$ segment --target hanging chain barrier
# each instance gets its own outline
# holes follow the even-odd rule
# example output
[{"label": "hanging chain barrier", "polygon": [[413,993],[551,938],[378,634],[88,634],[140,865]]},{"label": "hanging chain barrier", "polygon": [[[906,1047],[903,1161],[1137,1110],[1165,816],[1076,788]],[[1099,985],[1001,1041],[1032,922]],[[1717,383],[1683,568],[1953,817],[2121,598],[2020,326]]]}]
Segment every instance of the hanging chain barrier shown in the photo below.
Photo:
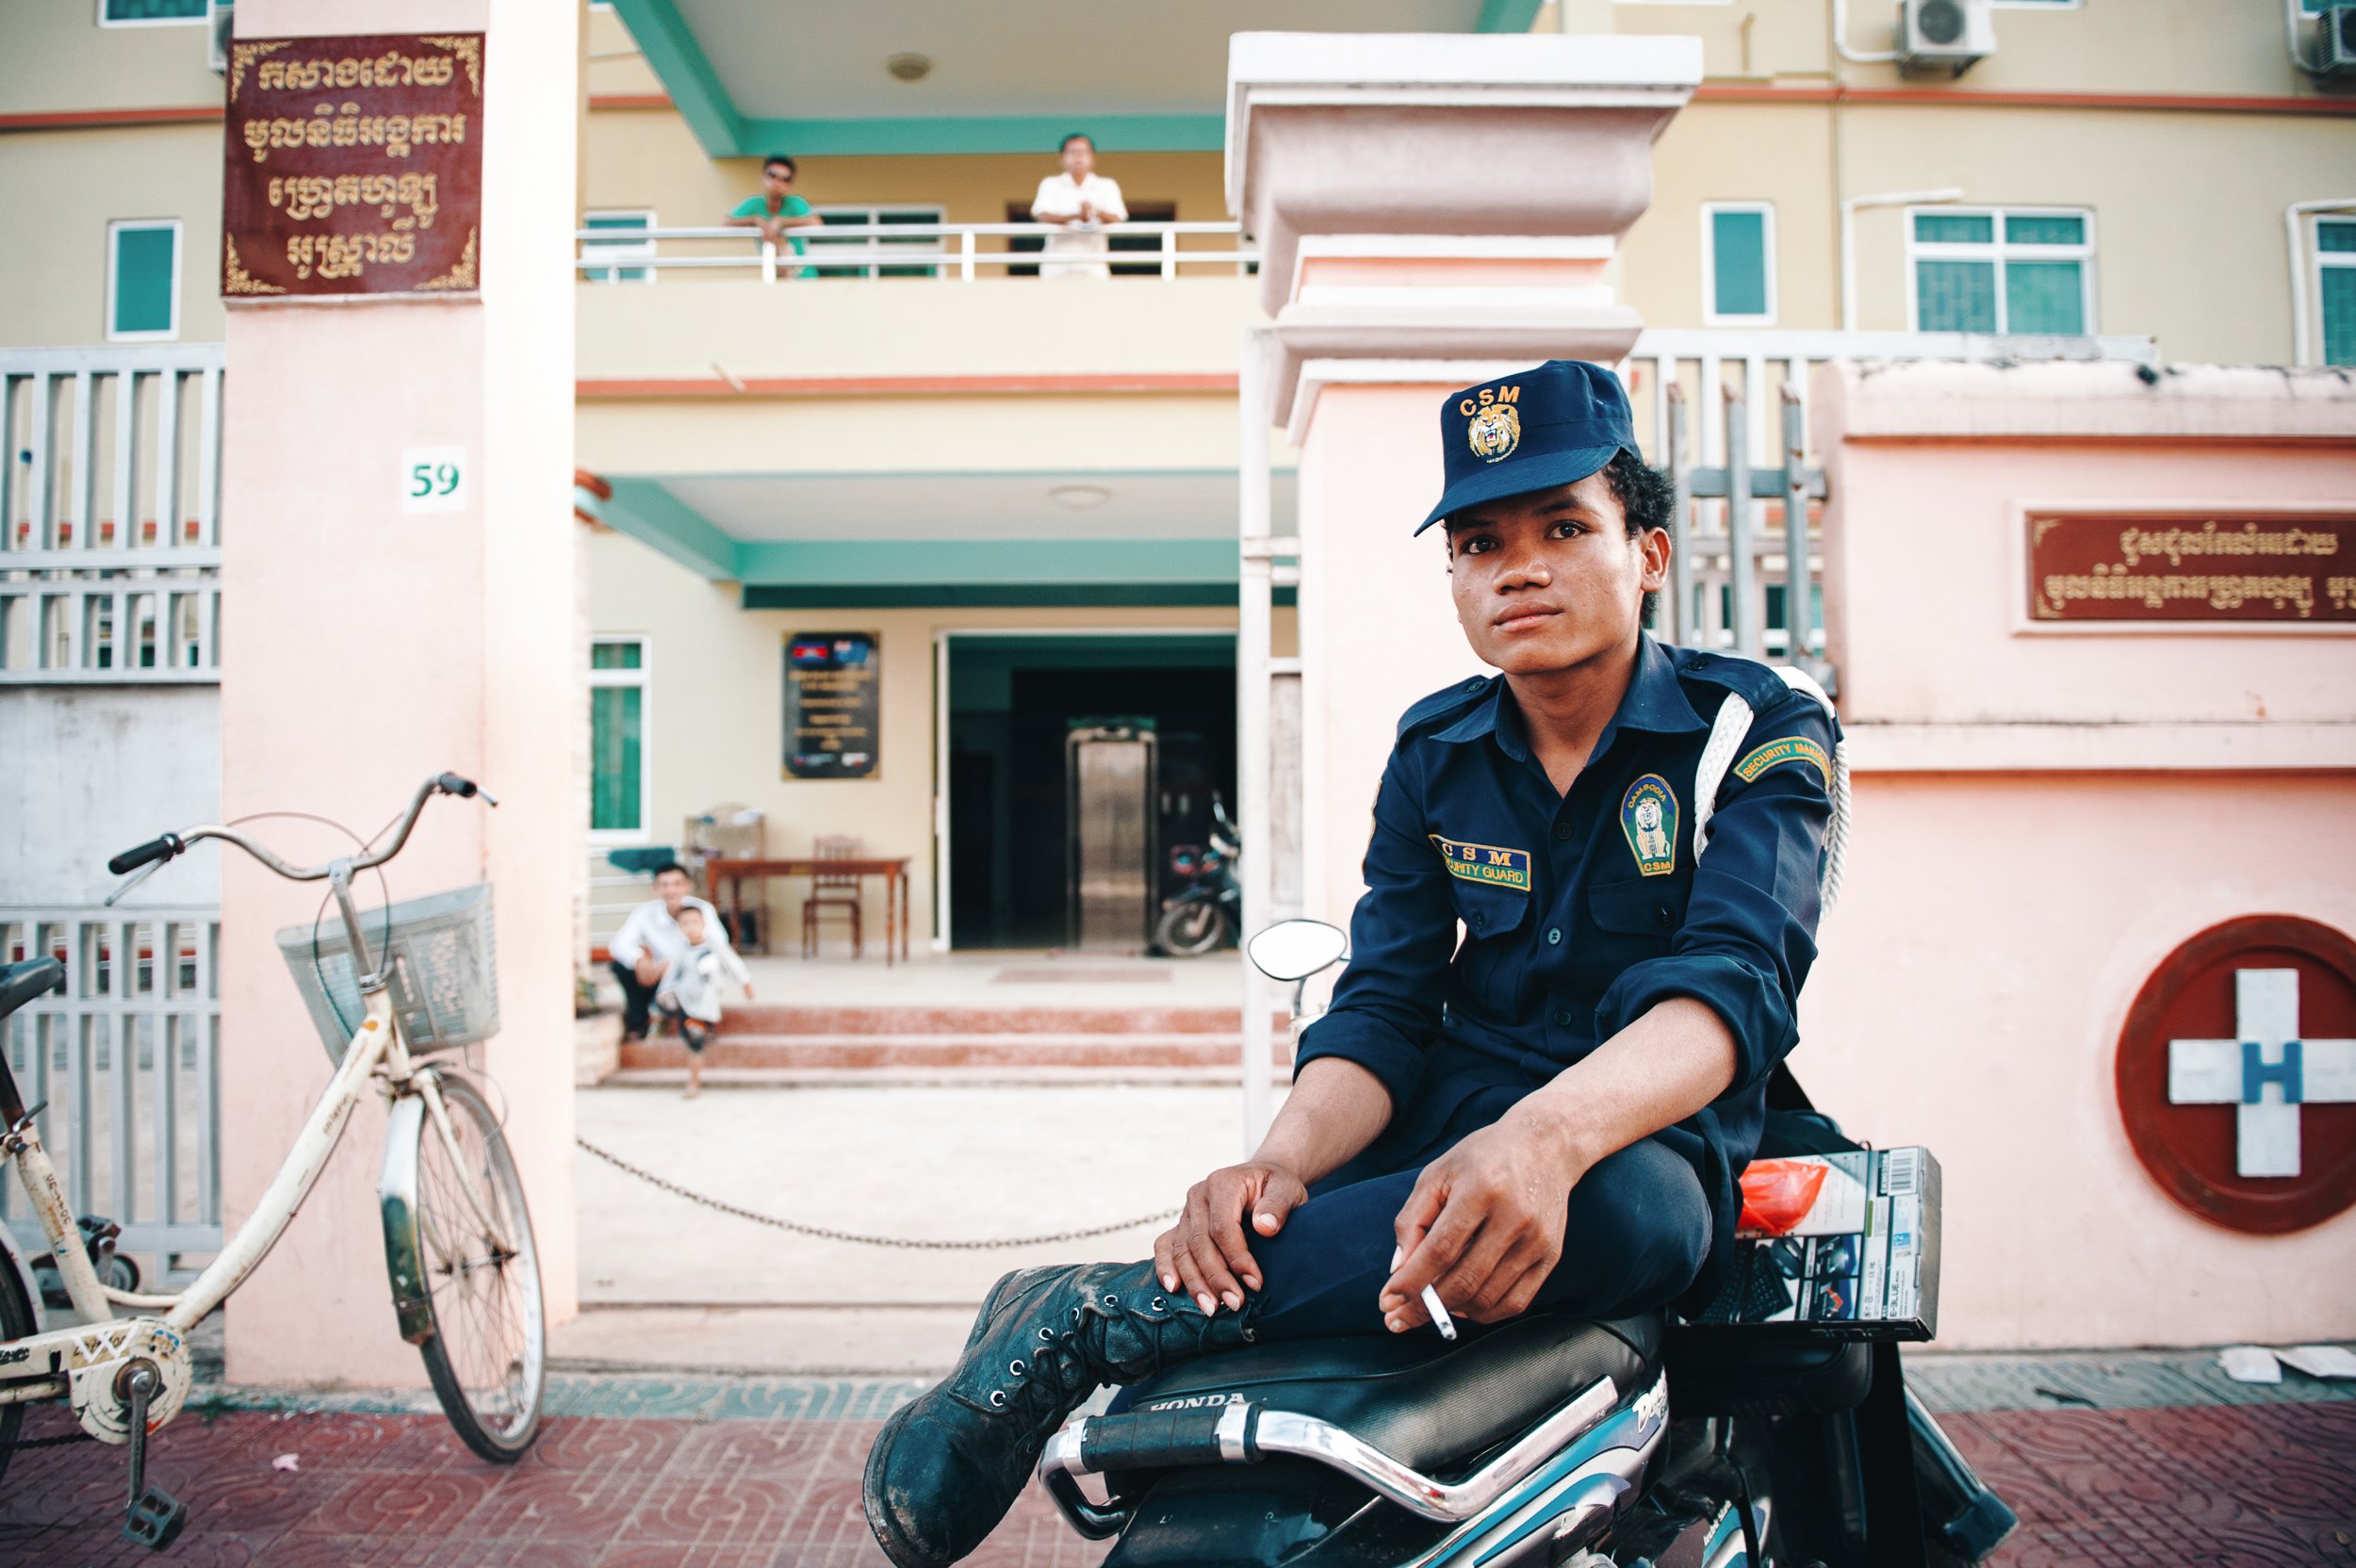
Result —
[{"label": "hanging chain barrier", "polygon": [[1183,1211],[1172,1208],[1113,1223],[1032,1235],[982,1239],[904,1238],[870,1234],[809,1224],[764,1214],[704,1194],[648,1170],[577,1135],[575,1143],[589,1154],[653,1186],[701,1206],[751,1222],[814,1238],[872,1247],[929,1251],[976,1251],[1023,1248],[1104,1236],[1170,1220]]}]

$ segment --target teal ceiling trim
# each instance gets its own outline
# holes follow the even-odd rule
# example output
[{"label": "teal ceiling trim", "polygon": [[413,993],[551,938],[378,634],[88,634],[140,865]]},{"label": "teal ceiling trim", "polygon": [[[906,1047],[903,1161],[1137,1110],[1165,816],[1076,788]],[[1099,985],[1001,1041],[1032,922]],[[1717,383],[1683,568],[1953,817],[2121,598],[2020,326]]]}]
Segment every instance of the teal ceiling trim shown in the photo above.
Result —
[{"label": "teal ceiling trim", "polygon": [[1224,147],[1225,122],[1221,114],[1077,114],[805,120],[754,119],[742,122],[741,143],[746,152],[819,155],[957,155],[961,154],[1053,154],[1064,136],[1075,130],[1088,132],[1104,153],[1174,152],[1218,152]]},{"label": "teal ceiling trim", "polygon": [[1235,584],[1109,582],[1046,584],[874,583],[851,585],[746,585],[742,589],[741,607],[745,610],[852,611],[872,609],[980,608],[1044,609],[1055,608],[1234,608],[1238,601]]},{"label": "teal ceiling trim", "polygon": [[639,49],[709,155],[715,158],[749,155],[745,124],[712,68],[701,45],[679,13],[673,0],[614,0],[614,8]]},{"label": "teal ceiling trim", "polygon": [[614,495],[599,507],[601,520],[686,567],[714,580],[737,580],[737,542],[694,509],[681,502],[659,481],[623,478],[610,481]]},{"label": "teal ceiling trim", "polygon": [[1542,4],[1542,0],[1484,0],[1475,29],[1479,33],[1526,34],[1530,32]]},{"label": "teal ceiling trim", "polygon": [[737,541],[735,548],[736,578],[749,586],[790,587],[831,594],[862,589],[1034,588],[1065,585],[1096,588],[1113,584],[1193,587],[1217,586],[1231,599],[1239,578],[1238,550],[1234,539]]}]

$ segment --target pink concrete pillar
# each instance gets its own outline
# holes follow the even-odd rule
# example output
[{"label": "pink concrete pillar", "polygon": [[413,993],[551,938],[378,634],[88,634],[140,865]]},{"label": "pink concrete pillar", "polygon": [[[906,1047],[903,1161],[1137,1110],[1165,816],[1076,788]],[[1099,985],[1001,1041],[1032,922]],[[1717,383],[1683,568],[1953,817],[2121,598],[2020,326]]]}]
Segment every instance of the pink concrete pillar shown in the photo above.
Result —
[{"label": "pink concrete pillar", "polygon": [[[311,811],[373,834],[425,776],[448,769],[480,779],[503,806],[437,799],[387,876],[394,900],[487,879],[496,885],[502,1033],[477,1055],[496,1079],[532,1210],[551,1322],[577,1308],[571,1153],[570,902],[579,808],[572,783],[572,392],[578,6],[523,0],[245,0],[237,18],[241,38],[484,31],[480,293],[230,304],[223,466],[222,814],[227,819],[268,811]],[[421,1364],[394,1331],[374,1191],[384,1119],[364,1103],[310,1201],[228,1309],[228,1376],[237,1382],[421,1384]],[[312,922],[323,890],[284,883],[233,851],[223,859],[222,1133],[225,1220],[234,1228],[250,1211],[326,1079],[329,1065],[271,939],[275,929]],[[455,513],[404,513],[399,485],[404,451],[460,449],[473,496]],[[260,820],[251,826],[291,858],[322,860],[349,844],[309,822]]]},{"label": "pink concrete pillar", "polygon": [[1400,711],[1415,698],[1479,669],[1452,618],[1440,545],[1409,536],[1441,488],[1437,403],[1445,390],[1556,356],[1615,363],[1633,346],[1642,321],[1613,296],[1609,270],[1619,238],[1650,204],[1650,145],[1701,78],[1700,41],[1688,38],[1239,35],[1231,43],[1228,203],[1263,248],[1262,297],[1275,322],[1274,416],[1299,445],[1305,914],[1345,921],[1359,892],[1367,808]]}]

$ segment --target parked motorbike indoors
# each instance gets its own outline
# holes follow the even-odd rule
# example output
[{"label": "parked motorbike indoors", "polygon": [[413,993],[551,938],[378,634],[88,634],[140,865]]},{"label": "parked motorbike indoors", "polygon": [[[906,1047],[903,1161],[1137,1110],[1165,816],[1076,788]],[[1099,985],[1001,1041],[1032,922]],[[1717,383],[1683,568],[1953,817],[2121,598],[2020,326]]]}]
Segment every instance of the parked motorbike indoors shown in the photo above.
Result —
[{"label": "parked motorbike indoors", "polygon": [[1176,956],[1197,956],[1223,947],[1240,924],[1241,887],[1234,867],[1239,852],[1238,837],[1219,795],[1214,792],[1210,802],[1214,821],[1207,846],[1175,845],[1169,856],[1171,871],[1190,883],[1183,891],[1165,901],[1155,927],[1154,945],[1158,951]]},{"label": "parked motorbike indoors", "polygon": [[[1896,1345],[1889,1341],[1774,1342],[1741,1327],[1690,1328],[1656,1312],[1611,1322],[1536,1314],[1446,1343],[1434,1334],[1344,1337],[1252,1348],[1194,1362],[1126,1391],[1104,1415],[1076,1415],[1050,1440],[1038,1472],[1065,1518],[1088,1539],[1117,1538],[1104,1568],[1902,1568],[1978,1563],[2016,1523],[1905,1388]],[[1272,978],[1293,984],[1296,1023],[1306,980],[1344,958],[1344,933],[1319,923],[1289,920],[1266,929],[1248,945],[1252,961]]]}]

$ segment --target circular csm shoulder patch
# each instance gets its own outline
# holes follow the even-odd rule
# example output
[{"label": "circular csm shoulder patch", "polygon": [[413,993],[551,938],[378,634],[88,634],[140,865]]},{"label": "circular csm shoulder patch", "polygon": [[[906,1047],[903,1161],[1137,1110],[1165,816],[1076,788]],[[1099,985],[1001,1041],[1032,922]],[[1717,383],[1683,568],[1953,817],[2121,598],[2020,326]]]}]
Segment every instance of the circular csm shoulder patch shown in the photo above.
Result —
[{"label": "circular csm shoulder patch", "polygon": [[2333,928],[2292,916],[2257,915],[2227,921],[2189,939],[2152,971],[2130,1009],[2117,1050],[2116,1087],[2122,1122],[2139,1161],[2172,1200],[2212,1222],[2246,1233],[2274,1235],[2307,1229],[2356,1205],[2356,942]]}]

